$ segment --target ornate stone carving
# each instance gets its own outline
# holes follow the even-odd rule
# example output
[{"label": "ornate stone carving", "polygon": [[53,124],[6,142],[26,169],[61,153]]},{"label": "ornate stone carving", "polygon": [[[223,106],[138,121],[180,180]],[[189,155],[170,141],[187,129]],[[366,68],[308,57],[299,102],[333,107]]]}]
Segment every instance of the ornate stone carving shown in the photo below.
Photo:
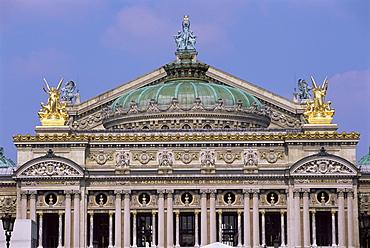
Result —
[{"label": "ornate stone carving", "polygon": [[56,177],[61,176],[82,176],[81,173],[71,166],[67,164],[57,161],[44,161],[39,163],[38,163],[31,166],[21,173],[20,176],[38,177],[39,176],[52,176]]},{"label": "ornate stone carving", "polygon": [[197,153],[193,153],[186,150],[183,152],[175,152],[175,159],[178,160],[182,161],[184,164],[188,164],[194,160],[196,160],[198,159],[198,155]]},{"label": "ornate stone carving", "polygon": [[160,167],[171,167],[173,164],[173,154],[172,150],[169,150],[165,149],[163,150],[159,150],[158,153],[158,163]]},{"label": "ornate stone carving", "polygon": [[150,161],[155,159],[155,154],[153,153],[148,153],[145,151],[141,152],[143,153],[138,153],[134,154],[133,159],[140,162],[142,164],[146,164]]},{"label": "ornate stone carving", "polygon": [[112,161],[114,160],[113,153],[115,152],[105,153],[103,152],[105,151],[100,151],[97,153],[90,153],[89,158],[91,160],[96,162],[100,165],[104,165],[107,161]]},{"label": "ornate stone carving", "polygon": [[347,166],[336,161],[324,159],[317,159],[308,162],[302,165],[301,165],[292,172],[292,174],[298,174],[307,175],[312,174],[316,175],[325,174],[325,175],[330,174],[350,174],[355,173],[354,171],[347,167]]},{"label": "ornate stone carving", "polygon": [[370,212],[370,194],[366,193],[362,193],[360,194],[359,195],[359,202],[360,202],[359,204],[360,212]]},{"label": "ornate stone carving", "polygon": [[119,168],[125,168],[130,166],[130,152],[127,150],[119,150],[117,151],[116,152],[116,157],[115,155],[116,161],[116,167]]},{"label": "ornate stone carving", "polygon": [[201,166],[204,167],[214,167],[215,163],[215,153],[214,149],[210,149],[206,148],[208,149],[201,149],[200,158],[201,162]]},{"label": "ornate stone carving", "polygon": [[270,151],[269,153],[265,152],[261,152],[261,159],[265,159],[267,162],[271,163],[275,163],[279,158],[280,160],[284,159],[284,152],[275,152],[274,149],[270,149]]},{"label": "ornate stone carving", "polygon": [[243,152],[243,158],[244,166],[257,166],[258,164],[258,150],[256,149],[244,149]]},{"label": "ornate stone carving", "polygon": [[8,212],[14,212],[16,209],[16,197],[14,196],[7,196],[3,197],[0,197],[0,206],[1,212],[5,213]]},{"label": "ornate stone carving", "polygon": [[223,160],[227,163],[230,164],[234,162],[235,160],[239,160],[240,159],[240,155],[239,153],[231,152],[229,149],[228,151],[224,153],[220,152],[218,154],[218,159]]}]

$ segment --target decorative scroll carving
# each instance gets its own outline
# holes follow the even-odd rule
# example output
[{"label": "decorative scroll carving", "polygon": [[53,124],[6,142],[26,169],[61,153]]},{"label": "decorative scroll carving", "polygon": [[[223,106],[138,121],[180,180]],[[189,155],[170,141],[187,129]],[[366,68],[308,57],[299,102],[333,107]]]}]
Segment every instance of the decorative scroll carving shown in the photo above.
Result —
[{"label": "decorative scroll carving", "polygon": [[76,169],[69,165],[58,161],[44,161],[39,163],[38,163],[31,166],[21,173],[20,176],[82,176],[79,171],[76,170]]},{"label": "decorative scroll carving", "polygon": [[313,174],[317,175],[324,174],[350,174],[355,173],[354,171],[347,167],[347,166],[336,161],[324,159],[317,159],[308,162],[300,166],[293,171],[292,174],[299,174],[306,175]]},{"label": "decorative scroll carving", "polygon": [[116,157],[115,155],[116,161],[116,167],[120,168],[123,167],[129,167],[130,165],[130,152],[127,150],[120,150],[116,151]]},{"label": "decorative scroll carving", "polygon": [[277,162],[278,159],[284,159],[284,152],[274,152],[274,149],[271,149],[269,153],[265,152],[261,152],[261,159],[265,159],[266,161],[270,163],[274,163]]},{"label": "decorative scroll carving", "polygon": [[14,212],[16,209],[16,197],[14,196],[5,196],[0,198],[0,206],[1,212]]},{"label": "decorative scroll carving", "polygon": [[171,167],[173,164],[173,154],[172,150],[169,150],[165,149],[163,150],[159,150],[158,153],[158,163],[160,167]]},{"label": "decorative scroll carving", "polygon": [[143,151],[143,152],[139,154],[140,153],[134,154],[133,159],[140,162],[142,164],[146,164],[150,161],[155,159],[155,154],[153,153],[146,153],[146,151]]},{"label": "decorative scroll carving", "polygon": [[244,149],[243,152],[243,161],[245,166],[257,166],[258,164],[258,150],[256,149]]},{"label": "decorative scroll carving", "polygon": [[97,153],[90,153],[89,158],[89,159],[94,161],[98,163],[99,165],[103,165],[108,161],[112,161],[114,160],[113,153],[115,152],[105,153],[103,152],[105,151],[100,151]]},{"label": "decorative scroll carving", "polygon": [[198,154],[196,153],[192,153],[186,150],[187,151],[181,152],[176,152],[175,155],[175,159],[177,160],[181,160],[183,163],[188,164],[194,160],[197,160],[198,158]]},{"label": "decorative scroll carving", "polygon": [[201,149],[200,157],[201,161],[201,166],[204,167],[214,167],[215,163],[215,151],[212,149]]},{"label": "decorative scroll carving", "polygon": [[231,152],[230,150],[224,153],[221,153],[223,152],[218,153],[218,159],[223,160],[227,163],[231,164],[232,163],[236,160],[239,160],[240,159],[240,155],[239,153]]}]

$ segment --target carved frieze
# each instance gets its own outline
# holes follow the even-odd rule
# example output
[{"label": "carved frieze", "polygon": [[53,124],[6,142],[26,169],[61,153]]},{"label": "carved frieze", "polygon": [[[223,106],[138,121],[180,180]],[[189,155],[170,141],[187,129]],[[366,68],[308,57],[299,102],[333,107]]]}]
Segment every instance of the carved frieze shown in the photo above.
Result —
[{"label": "carved frieze", "polygon": [[112,161],[114,160],[113,153],[115,152],[105,153],[103,152],[105,151],[100,151],[96,153],[90,153],[89,158],[92,161],[94,161],[100,165],[104,165],[107,161]]},{"label": "carved frieze", "polygon": [[71,166],[65,163],[64,163],[57,161],[42,161],[31,166],[22,172],[19,176],[35,177],[42,176],[50,177],[53,176],[82,176],[81,173]]},{"label": "carved frieze", "polygon": [[149,161],[154,160],[155,160],[155,153],[148,153],[145,151],[141,152],[143,153],[135,153],[133,156],[133,160],[138,161],[142,164],[147,164]]},{"label": "carved frieze", "polygon": [[188,164],[194,160],[197,160],[198,158],[198,153],[196,153],[190,152],[186,150],[187,151],[179,152],[175,152],[175,159],[178,160],[182,161],[184,164]]},{"label": "carved frieze", "polygon": [[331,175],[340,174],[338,175],[345,174],[351,174],[355,173],[355,172],[345,165],[333,160],[323,159],[315,159],[317,160],[313,160],[301,165],[292,172],[292,174],[311,175],[309,174],[316,175],[325,175],[329,174]]},{"label": "carved frieze", "polygon": [[115,155],[116,163],[116,167],[119,168],[125,168],[130,166],[130,152],[127,150],[119,150],[117,151],[116,152],[116,157]]},{"label": "carved frieze", "polygon": [[1,212],[5,213],[8,212],[14,212],[16,209],[16,197],[14,196],[3,196],[5,197],[0,197],[0,208]]},{"label": "carved frieze", "polygon": [[240,160],[240,155],[239,153],[231,152],[230,150],[226,152],[219,152],[218,155],[218,159],[223,160],[227,163],[230,164],[234,162],[236,160]]},{"label": "carved frieze", "polygon": [[214,149],[210,149],[206,148],[208,149],[201,149],[200,155],[201,165],[203,167],[214,167],[215,165],[215,153]]},{"label": "carved frieze", "polygon": [[158,157],[157,155],[159,167],[172,167],[173,163],[173,158],[174,158],[172,150],[169,150],[165,149],[163,150],[159,150],[158,153]]},{"label": "carved frieze", "polygon": [[258,164],[258,150],[256,149],[244,149],[243,152],[243,158],[244,166],[248,167],[251,166],[257,166]]},{"label": "carved frieze", "polygon": [[270,149],[270,151],[268,152],[261,152],[261,154],[260,158],[265,160],[270,163],[274,163],[278,161],[276,160],[283,160],[284,158],[284,152],[282,151],[275,152],[274,149]]}]

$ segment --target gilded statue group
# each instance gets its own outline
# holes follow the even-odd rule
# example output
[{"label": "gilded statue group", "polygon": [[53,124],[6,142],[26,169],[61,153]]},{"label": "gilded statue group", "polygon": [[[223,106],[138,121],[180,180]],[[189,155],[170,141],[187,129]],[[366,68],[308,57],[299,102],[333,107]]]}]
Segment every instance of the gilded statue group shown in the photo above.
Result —
[{"label": "gilded statue group", "polygon": [[46,105],[42,102],[40,103],[42,107],[40,111],[38,113],[41,121],[42,120],[61,120],[59,119],[65,120],[69,117],[68,112],[66,109],[66,103],[64,103],[60,102],[61,95],[60,92],[60,88],[64,79],[62,78],[57,87],[50,87],[48,83],[45,78],[44,78],[47,88],[46,90],[44,86],[43,89],[49,95],[48,100]]},{"label": "gilded statue group", "polygon": [[178,34],[174,36],[178,49],[176,50],[181,51],[186,50],[191,51],[195,51],[195,45],[197,36],[192,33],[194,32],[190,30],[190,22],[188,18],[190,16],[186,15],[184,16],[184,20],[182,23],[182,31],[178,31]]},{"label": "gilded statue group", "polygon": [[311,88],[313,93],[314,93],[314,97],[313,101],[307,101],[307,107],[304,113],[305,117],[308,118],[310,124],[310,119],[327,118],[331,118],[334,114],[334,109],[330,107],[331,101],[325,102],[325,100],[326,92],[328,88],[328,85],[327,76],[324,81],[322,85],[316,85],[315,81],[311,75],[311,79],[313,87]]}]

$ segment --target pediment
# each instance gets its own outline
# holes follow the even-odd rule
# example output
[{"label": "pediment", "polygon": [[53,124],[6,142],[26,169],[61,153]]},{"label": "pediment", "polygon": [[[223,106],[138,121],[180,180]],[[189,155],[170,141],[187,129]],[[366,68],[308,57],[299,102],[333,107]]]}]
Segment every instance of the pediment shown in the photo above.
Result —
[{"label": "pediment", "polygon": [[318,177],[325,176],[356,176],[358,172],[356,167],[346,160],[339,157],[333,156],[324,156],[315,158],[308,159],[304,159],[292,166],[290,174],[293,176],[320,176]]},{"label": "pediment", "polygon": [[74,162],[66,158],[61,157],[57,156],[46,156],[37,158],[30,161],[21,166],[17,171],[15,177],[20,179],[23,178],[68,178],[84,177],[84,172],[82,168]]}]

